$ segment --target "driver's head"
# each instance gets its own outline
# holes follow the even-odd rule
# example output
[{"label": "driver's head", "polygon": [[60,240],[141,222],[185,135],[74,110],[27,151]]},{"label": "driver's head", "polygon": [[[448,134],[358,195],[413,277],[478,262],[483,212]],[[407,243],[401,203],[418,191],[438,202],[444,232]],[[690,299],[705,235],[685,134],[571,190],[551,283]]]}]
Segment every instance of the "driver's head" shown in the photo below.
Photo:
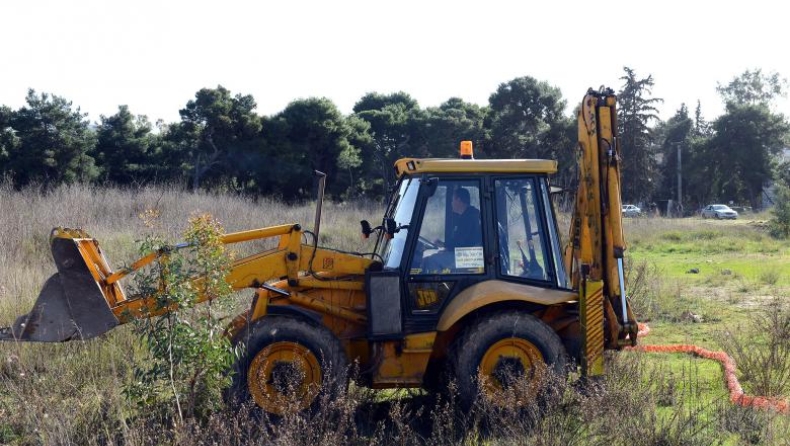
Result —
[{"label": "driver's head", "polygon": [[453,212],[458,214],[462,214],[470,204],[470,195],[468,190],[463,188],[457,188],[454,192],[453,196],[452,207]]}]

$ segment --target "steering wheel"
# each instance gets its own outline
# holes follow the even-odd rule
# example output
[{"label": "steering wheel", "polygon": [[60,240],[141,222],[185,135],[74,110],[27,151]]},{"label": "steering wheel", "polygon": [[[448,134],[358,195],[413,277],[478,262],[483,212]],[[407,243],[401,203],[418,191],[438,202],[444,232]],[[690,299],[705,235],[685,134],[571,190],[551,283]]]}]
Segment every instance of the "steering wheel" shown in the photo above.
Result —
[{"label": "steering wheel", "polygon": [[418,239],[426,248],[431,249],[439,249],[439,246],[437,245],[433,242],[426,238],[422,236],[418,236]]}]

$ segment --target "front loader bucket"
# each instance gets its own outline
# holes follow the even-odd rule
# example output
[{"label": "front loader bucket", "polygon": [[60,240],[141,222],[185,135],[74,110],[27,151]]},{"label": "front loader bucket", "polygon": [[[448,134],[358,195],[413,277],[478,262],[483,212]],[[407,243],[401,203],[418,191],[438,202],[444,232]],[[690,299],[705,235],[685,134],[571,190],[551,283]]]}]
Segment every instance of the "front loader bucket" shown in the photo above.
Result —
[{"label": "front loader bucket", "polygon": [[109,270],[95,240],[89,238],[85,232],[55,228],[51,238],[51,249],[58,271],[46,281],[30,313],[19,317],[11,328],[0,329],[0,340],[13,341],[58,342],[91,338],[104,333],[120,323],[111,309],[106,286],[102,286],[102,274],[106,274]]}]

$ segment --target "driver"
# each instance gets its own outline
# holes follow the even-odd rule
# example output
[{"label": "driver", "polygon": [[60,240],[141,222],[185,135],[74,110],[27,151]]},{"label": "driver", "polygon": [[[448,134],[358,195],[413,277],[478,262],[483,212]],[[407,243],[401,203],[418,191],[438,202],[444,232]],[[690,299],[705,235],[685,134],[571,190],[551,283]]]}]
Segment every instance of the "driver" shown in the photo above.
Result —
[{"label": "driver", "polygon": [[435,240],[434,244],[444,249],[424,259],[423,264],[424,269],[428,271],[442,271],[455,267],[455,257],[454,248],[462,247],[482,246],[481,218],[479,210],[470,204],[470,194],[468,190],[463,188],[456,188],[453,194],[452,205],[453,216],[447,241]]}]

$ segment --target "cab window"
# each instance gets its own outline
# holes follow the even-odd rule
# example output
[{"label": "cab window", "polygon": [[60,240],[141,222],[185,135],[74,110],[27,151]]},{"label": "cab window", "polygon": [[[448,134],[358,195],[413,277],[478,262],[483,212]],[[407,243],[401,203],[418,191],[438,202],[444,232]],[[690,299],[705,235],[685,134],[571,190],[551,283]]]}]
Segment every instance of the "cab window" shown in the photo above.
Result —
[{"label": "cab window", "polygon": [[496,210],[496,234],[499,263],[499,271],[501,275],[543,281],[549,280],[547,272],[547,264],[548,260],[545,250],[545,232],[537,205],[536,185],[533,178],[520,178],[516,179],[495,180]]},{"label": "cab window", "polygon": [[415,251],[411,263],[411,274],[481,274],[485,272],[484,265],[483,235],[480,208],[480,183],[476,180],[441,180],[432,196],[428,198]]},{"label": "cab window", "polygon": [[383,260],[385,267],[390,268],[397,268],[400,264],[408,234],[408,229],[413,213],[415,204],[420,186],[420,182],[418,178],[406,178],[402,182],[394,199],[392,209],[387,213],[387,217],[391,217],[401,229],[395,233],[391,240],[384,236],[384,232],[381,233],[377,252]]}]

